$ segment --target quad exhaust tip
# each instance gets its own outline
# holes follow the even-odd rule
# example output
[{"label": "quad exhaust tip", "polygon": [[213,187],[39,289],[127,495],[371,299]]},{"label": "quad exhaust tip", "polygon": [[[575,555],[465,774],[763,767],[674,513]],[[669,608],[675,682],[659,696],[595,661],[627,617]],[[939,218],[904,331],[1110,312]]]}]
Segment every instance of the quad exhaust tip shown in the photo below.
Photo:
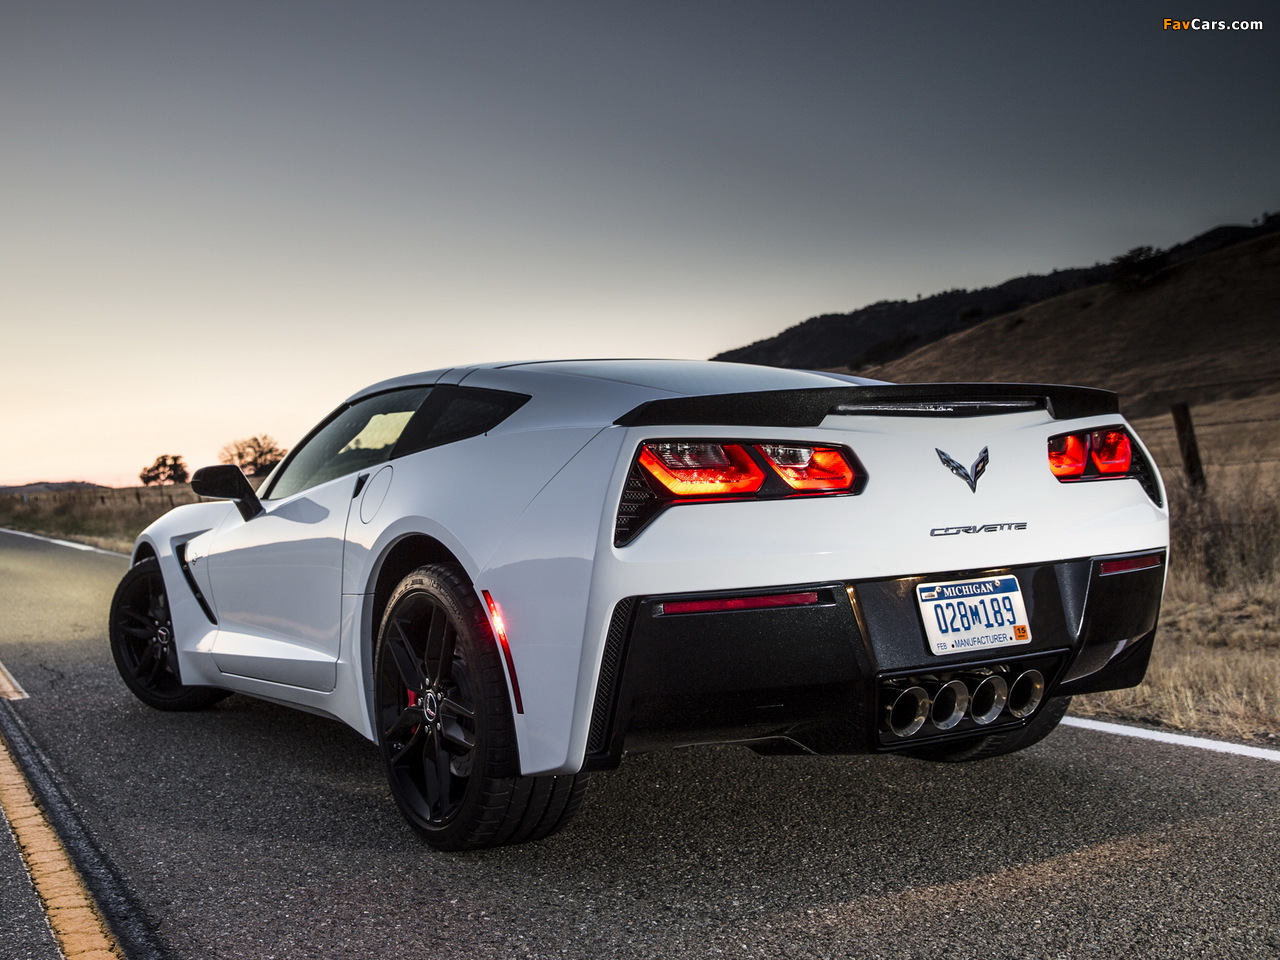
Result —
[{"label": "quad exhaust tip", "polygon": [[882,728],[900,740],[914,736],[930,725],[934,733],[955,730],[967,717],[975,726],[985,727],[1002,718],[1020,720],[1031,716],[1043,702],[1046,691],[1045,677],[1040,670],[1029,669],[1020,673],[1010,681],[1005,674],[993,672],[963,674],[948,680],[925,678],[918,683],[914,678],[887,682],[881,687]]},{"label": "quad exhaust tip", "polygon": [[903,738],[910,737],[922,729],[930,714],[931,701],[928,692],[918,684],[904,687],[890,687],[885,691],[887,695],[885,699],[886,709],[885,723],[888,730],[896,736]]},{"label": "quad exhaust tip", "polygon": [[971,716],[975,723],[981,726],[986,726],[998,719],[1007,704],[1009,687],[1006,680],[998,674],[991,674],[970,679],[976,681],[971,700]]},{"label": "quad exhaust tip", "polygon": [[961,722],[969,709],[971,701],[969,689],[963,681],[955,679],[941,685],[933,692],[930,719],[935,727],[940,730],[950,730]]},{"label": "quad exhaust tip", "polygon": [[1011,715],[1019,719],[1029,716],[1038,708],[1044,697],[1045,689],[1045,679],[1039,670],[1027,670],[1016,678],[1009,690],[1007,707]]}]

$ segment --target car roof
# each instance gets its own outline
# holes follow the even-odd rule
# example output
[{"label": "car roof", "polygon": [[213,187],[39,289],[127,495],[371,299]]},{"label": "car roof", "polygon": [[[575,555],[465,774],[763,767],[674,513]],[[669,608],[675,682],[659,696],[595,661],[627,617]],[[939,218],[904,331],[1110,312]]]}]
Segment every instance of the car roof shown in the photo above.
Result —
[{"label": "car roof", "polygon": [[881,382],[842,374],[716,361],[669,359],[574,359],[495,362],[426,371],[379,382],[357,392],[348,401],[395,388],[434,384],[482,383],[484,387],[530,392],[541,380],[550,391],[564,386],[566,379],[593,381],[602,393],[609,393],[608,384],[617,384],[617,393],[635,396],[637,388],[653,397],[696,396],[730,393],[872,384]]}]

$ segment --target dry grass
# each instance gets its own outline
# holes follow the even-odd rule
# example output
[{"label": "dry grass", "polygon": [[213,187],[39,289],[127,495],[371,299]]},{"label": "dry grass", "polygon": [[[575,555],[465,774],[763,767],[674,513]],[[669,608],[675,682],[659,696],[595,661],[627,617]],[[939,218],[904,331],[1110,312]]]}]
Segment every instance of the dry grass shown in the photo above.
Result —
[{"label": "dry grass", "polygon": [[174,506],[199,500],[186,484],[161,487],[141,487],[114,489],[102,488],[90,491],[54,492],[23,495],[0,496],[0,526],[86,543],[105,549],[129,553],[138,532]]},{"label": "dry grass", "polygon": [[1182,482],[1170,484],[1172,527],[1170,568],[1158,637],[1146,679],[1138,688],[1077,697],[1072,711],[1084,715],[1112,717],[1231,738],[1270,743],[1280,742],[1280,485],[1255,466],[1230,471],[1214,470],[1206,497],[1193,497]]}]

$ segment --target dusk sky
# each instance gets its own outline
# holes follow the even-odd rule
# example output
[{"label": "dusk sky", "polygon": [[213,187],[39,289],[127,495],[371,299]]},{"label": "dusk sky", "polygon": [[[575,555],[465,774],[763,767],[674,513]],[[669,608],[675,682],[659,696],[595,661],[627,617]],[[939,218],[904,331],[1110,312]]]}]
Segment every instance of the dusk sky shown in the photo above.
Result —
[{"label": "dusk sky", "polygon": [[[1166,247],[1222,223],[1245,223],[1280,206],[1280,11],[1274,0],[1046,4],[720,0],[238,1],[0,0],[0,452],[0,484],[79,479],[128,486],[159,453],[181,454],[192,468],[214,462],[223,443],[265,431],[287,447],[353,390],[402,373],[485,360],[605,356],[705,357],[776,333],[813,315],[1103,261],[1142,243]],[[1223,20],[1229,29],[1165,30],[1169,16]],[[1229,30],[1236,20],[1263,21],[1264,30]]]}]

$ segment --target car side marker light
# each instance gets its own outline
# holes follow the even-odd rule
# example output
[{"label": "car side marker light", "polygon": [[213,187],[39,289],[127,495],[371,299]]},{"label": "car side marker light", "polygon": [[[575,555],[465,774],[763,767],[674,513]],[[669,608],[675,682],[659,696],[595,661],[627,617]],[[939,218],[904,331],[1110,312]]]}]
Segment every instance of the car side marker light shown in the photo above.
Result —
[{"label": "car side marker light", "polygon": [[515,709],[517,714],[524,714],[522,698],[518,679],[506,631],[505,623],[499,607],[487,590],[482,590],[482,595],[485,601],[496,638],[503,655],[511,682]]}]

